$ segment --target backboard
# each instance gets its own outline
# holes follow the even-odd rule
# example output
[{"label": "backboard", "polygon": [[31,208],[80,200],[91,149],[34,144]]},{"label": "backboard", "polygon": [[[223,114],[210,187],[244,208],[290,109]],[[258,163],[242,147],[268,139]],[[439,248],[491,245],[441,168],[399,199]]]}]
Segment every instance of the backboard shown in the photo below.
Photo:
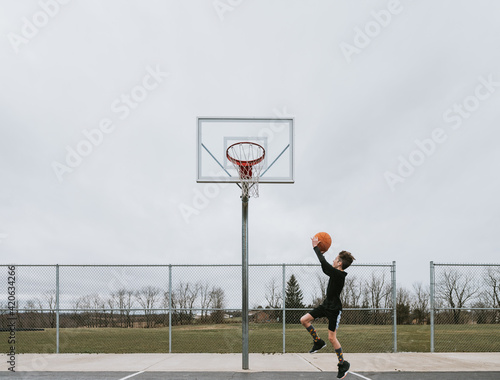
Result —
[{"label": "backboard", "polygon": [[238,173],[234,166],[226,157],[226,151],[228,147],[237,142],[249,142],[261,145],[265,150],[265,155],[259,183],[294,183],[294,118],[240,118],[218,117],[198,117],[197,122],[197,183],[239,183],[240,181]]}]

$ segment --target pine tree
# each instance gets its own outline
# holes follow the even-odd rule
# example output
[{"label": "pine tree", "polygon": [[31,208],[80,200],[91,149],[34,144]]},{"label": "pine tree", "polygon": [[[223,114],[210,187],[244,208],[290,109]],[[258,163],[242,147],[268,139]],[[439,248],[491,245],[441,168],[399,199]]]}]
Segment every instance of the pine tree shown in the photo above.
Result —
[{"label": "pine tree", "polygon": [[[297,281],[296,277],[292,274],[290,278],[287,283],[285,294],[285,308],[304,308],[305,306],[303,302],[303,294]],[[286,310],[286,323],[298,323],[302,314],[305,312],[301,311],[290,311]]]}]

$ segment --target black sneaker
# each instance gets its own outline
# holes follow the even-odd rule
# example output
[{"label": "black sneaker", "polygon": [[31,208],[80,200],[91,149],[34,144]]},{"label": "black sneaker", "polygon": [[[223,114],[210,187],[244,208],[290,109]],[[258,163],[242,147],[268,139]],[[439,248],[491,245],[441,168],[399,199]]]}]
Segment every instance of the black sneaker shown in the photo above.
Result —
[{"label": "black sneaker", "polygon": [[320,339],[316,342],[314,342],[314,344],[312,348],[309,352],[309,353],[313,353],[317,352],[321,349],[325,347],[326,347],[326,343],[321,339]]},{"label": "black sneaker", "polygon": [[344,360],[343,362],[338,364],[338,373],[337,378],[341,379],[345,378],[347,374],[350,367],[350,363]]}]

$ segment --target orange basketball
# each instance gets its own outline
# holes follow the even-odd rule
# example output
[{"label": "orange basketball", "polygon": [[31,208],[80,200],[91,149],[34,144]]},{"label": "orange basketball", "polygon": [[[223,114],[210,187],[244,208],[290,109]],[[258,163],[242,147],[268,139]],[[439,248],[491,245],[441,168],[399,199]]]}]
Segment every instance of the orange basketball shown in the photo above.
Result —
[{"label": "orange basketball", "polygon": [[331,237],[328,233],[324,232],[320,232],[315,235],[319,240],[319,242],[318,246],[320,250],[320,251],[325,252],[330,248],[332,241]]}]

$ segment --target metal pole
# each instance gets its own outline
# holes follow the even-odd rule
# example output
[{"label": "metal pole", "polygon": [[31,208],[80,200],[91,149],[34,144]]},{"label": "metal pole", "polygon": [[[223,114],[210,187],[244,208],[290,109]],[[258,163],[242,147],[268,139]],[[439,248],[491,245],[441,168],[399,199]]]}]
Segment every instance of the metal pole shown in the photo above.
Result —
[{"label": "metal pole", "polygon": [[435,276],[434,265],[433,261],[430,261],[430,325],[431,323],[430,330],[430,352],[433,353],[435,348],[434,343],[435,345],[434,336],[434,314],[435,302],[434,298],[435,286]]},{"label": "metal pole", "polygon": [[59,320],[59,308],[60,310],[59,303],[59,266],[60,265],[56,264],[56,353],[59,353],[59,341],[60,343],[59,334],[59,327],[60,329]]},{"label": "metal pole", "polygon": [[248,312],[249,306],[248,293],[248,199],[249,201],[248,195],[243,195],[242,198],[242,369],[249,369],[249,325]]},{"label": "metal pole", "polygon": [[282,315],[283,335],[283,353],[285,353],[285,343],[286,331],[285,316],[286,312],[285,305],[284,299],[285,300],[286,277],[286,272],[285,274],[286,269],[286,265],[284,264],[283,263],[282,274]]},{"label": "metal pole", "polygon": [[172,351],[172,266],[170,263],[169,268],[169,353],[173,352]]},{"label": "metal pole", "polygon": [[397,300],[396,277],[396,261],[392,261],[391,273],[392,287],[393,309],[393,341],[394,353],[398,352],[397,351]]}]

